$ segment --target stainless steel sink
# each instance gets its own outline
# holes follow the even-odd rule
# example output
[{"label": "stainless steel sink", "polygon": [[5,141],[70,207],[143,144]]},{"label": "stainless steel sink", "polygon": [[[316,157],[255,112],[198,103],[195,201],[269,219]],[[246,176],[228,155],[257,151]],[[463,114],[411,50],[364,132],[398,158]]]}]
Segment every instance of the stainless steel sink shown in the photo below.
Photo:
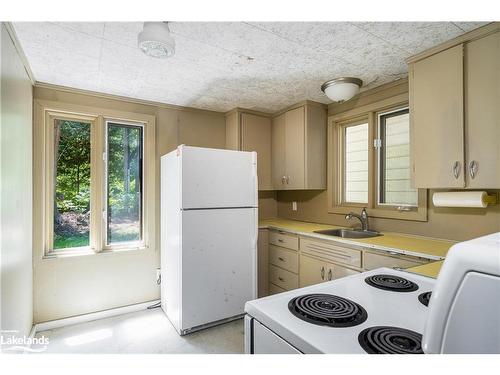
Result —
[{"label": "stainless steel sink", "polygon": [[367,230],[367,231],[360,230],[346,229],[331,229],[329,230],[323,230],[313,231],[316,233],[326,235],[339,237],[346,238],[367,238],[379,236],[382,236],[382,234],[378,232],[372,231]]}]

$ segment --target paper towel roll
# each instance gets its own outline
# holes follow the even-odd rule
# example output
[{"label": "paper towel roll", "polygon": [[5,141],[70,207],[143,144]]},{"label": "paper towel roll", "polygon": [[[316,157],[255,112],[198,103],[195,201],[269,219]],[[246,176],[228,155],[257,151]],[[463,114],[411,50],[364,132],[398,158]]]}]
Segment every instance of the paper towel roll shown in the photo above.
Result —
[{"label": "paper towel roll", "polygon": [[487,200],[488,196],[487,192],[483,191],[464,191],[460,192],[437,192],[433,194],[433,202],[434,206],[439,207],[462,207],[481,208],[485,208],[488,204]]}]

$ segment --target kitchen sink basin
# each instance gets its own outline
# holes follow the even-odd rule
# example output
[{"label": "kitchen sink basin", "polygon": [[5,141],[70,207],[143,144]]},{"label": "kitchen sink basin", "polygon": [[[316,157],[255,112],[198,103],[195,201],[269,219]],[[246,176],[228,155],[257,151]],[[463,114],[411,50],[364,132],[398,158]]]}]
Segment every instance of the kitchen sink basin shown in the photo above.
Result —
[{"label": "kitchen sink basin", "polygon": [[316,233],[326,235],[339,237],[346,238],[368,238],[373,237],[382,236],[382,234],[378,232],[374,231],[368,231],[348,229],[331,229],[329,230],[323,230],[313,231]]}]

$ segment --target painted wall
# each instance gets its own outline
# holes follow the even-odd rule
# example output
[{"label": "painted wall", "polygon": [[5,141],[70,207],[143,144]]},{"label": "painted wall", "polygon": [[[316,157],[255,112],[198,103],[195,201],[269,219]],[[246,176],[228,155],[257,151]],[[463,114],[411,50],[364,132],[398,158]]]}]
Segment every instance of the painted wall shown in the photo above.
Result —
[{"label": "painted wall", "polygon": [[17,336],[29,335],[33,321],[33,282],[32,259],[32,84],[26,72],[22,61],[9,35],[4,23],[1,24],[1,126],[0,130],[1,148],[1,250],[1,330],[18,330]]},{"label": "painted wall", "polygon": [[277,197],[277,191],[259,191],[259,219],[273,218],[278,216]]},{"label": "painted wall", "polygon": [[[148,250],[134,251],[52,259],[42,259],[42,244],[35,244],[34,273],[34,322],[41,322],[103,310],[158,299],[160,295],[159,288],[156,284],[156,268],[160,266],[159,229],[159,204],[156,214],[156,246]],[[214,112],[163,106],[146,105],[87,94],[77,93],[49,88],[35,87],[34,98],[132,112],[142,113],[156,116],[157,200],[159,203],[159,177],[160,157],[180,144],[205,147],[225,148],[225,121],[224,114]],[[42,225],[38,221],[33,225]]]}]

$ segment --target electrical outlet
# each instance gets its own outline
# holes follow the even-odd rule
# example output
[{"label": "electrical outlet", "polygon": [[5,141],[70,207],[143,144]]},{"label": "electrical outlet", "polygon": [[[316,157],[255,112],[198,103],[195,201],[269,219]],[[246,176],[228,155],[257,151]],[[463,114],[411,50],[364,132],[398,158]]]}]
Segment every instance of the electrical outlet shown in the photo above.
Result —
[{"label": "electrical outlet", "polygon": [[297,211],[297,202],[293,201],[295,202],[292,202],[292,211]]}]

